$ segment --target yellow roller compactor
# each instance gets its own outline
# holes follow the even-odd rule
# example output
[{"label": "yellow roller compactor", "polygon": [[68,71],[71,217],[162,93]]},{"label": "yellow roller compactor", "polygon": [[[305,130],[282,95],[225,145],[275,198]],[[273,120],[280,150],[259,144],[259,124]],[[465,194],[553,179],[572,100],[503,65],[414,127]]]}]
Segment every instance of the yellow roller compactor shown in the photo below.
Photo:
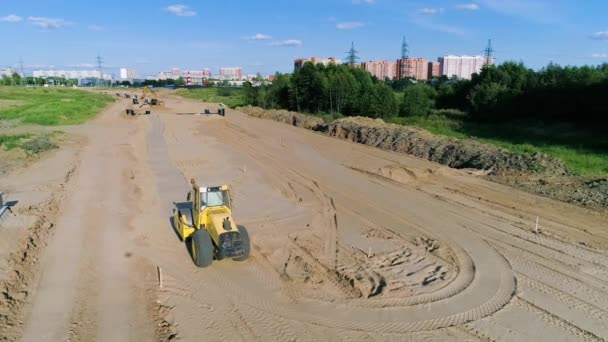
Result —
[{"label": "yellow roller compactor", "polygon": [[232,211],[230,191],[227,185],[212,187],[201,187],[192,179],[192,189],[187,196],[187,202],[175,203],[173,224],[181,239],[189,245],[192,258],[197,267],[208,267],[214,259],[219,260],[226,258],[231,258],[237,261],[243,261],[248,258],[250,251],[250,244],[248,232],[244,226],[236,225],[232,217]]}]

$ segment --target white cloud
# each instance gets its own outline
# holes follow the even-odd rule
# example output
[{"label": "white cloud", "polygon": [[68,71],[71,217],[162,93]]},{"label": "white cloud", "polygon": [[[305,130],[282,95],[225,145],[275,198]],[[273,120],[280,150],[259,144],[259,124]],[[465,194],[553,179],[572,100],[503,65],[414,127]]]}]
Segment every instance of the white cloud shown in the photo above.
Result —
[{"label": "white cloud", "polygon": [[96,31],[101,31],[105,29],[101,26],[97,25],[89,25],[88,28],[89,30]]},{"label": "white cloud", "polygon": [[594,33],[590,36],[592,39],[599,40],[608,40],[608,31],[599,31]]},{"label": "white cloud", "polygon": [[95,68],[96,66],[95,64],[89,63],[77,63],[79,64],[74,64],[68,65],[66,66],[73,68]]},{"label": "white cloud", "polygon": [[457,9],[471,11],[475,11],[480,9],[480,7],[478,4],[474,3],[470,3],[466,4],[460,4],[455,6]]},{"label": "white cloud", "polygon": [[11,22],[20,22],[24,19],[22,17],[12,14],[1,18],[0,17],[0,21]]},{"label": "white cloud", "polygon": [[341,22],[336,25],[336,27],[337,29],[342,30],[347,30],[359,28],[364,26],[365,25],[361,22]]},{"label": "white cloud", "polygon": [[592,58],[603,59],[608,59],[608,53],[595,53],[591,55]]},{"label": "white cloud", "polygon": [[276,41],[269,44],[272,46],[284,47],[288,47],[299,46],[303,44],[303,43],[301,40],[291,39],[287,40],[281,41]]},{"label": "white cloud", "polygon": [[564,22],[558,1],[536,0],[474,0],[486,9],[511,16],[523,18],[529,21],[542,23],[545,24],[552,24]]},{"label": "white cloud", "polygon": [[418,13],[424,15],[433,15],[441,13],[445,9],[441,8],[424,8],[420,10],[419,9]]},{"label": "white cloud", "polygon": [[177,4],[166,7],[165,10],[174,14],[178,16],[195,16],[198,14],[194,11],[190,10],[188,6],[180,4]]},{"label": "white cloud", "polygon": [[35,17],[31,16],[27,18],[27,21],[33,25],[36,26],[46,29],[54,29],[63,27],[69,24],[68,22],[67,22],[63,19],[54,18],[40,17]]},{"label": "white cloud", "polygon": [[247,39],[254,40],[268,40],[272,39],[272,36],[265,34],[262,33],[258,33],[250,37],[247,37]]},{"label": "white cloud", "polygon": [[55,67],[55,65],[42,64],[38,64],[34,63],[36,64],[30,64],[24,65],[24,68],[31,69],[42,69],[44,68],[51,69]]},{"label": "white cloud", "polygon": [[422,28],[434,31],[456,35],[462,36],[466,34],[465,30],[459,27],[438,23],[433,22],[427,18],[413,16],[410,22]]}]

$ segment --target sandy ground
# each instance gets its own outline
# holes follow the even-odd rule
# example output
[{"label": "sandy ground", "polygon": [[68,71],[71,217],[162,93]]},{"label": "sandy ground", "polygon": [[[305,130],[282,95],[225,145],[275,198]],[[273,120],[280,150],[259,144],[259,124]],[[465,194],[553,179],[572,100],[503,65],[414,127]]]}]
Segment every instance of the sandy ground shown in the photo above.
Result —
[{"label": "sandy ground", "polygon": [[[0,300],[0,336],[7,340],[133,341],[182,339],[188,341],[372,341],[445,340],[550,341],[602,340],[608,337],[608,217],[584,209],[531,195],[423,160],[326,137],[313,132],[227,110],[227,117],[174,115],[218,107],[164,95],[167,109],[138,117],[125,117],[126,99],[114,105],[93,122],[69,132],[86,137],[86,144],[64,149],[27,170],[1,180],[0,186],[13,189],[12,195],[31,211],[10,219],[0,234],[3,245],[17,246],[3,258],[4,299]],[[170,224],[174,201],[184,201],[191,176],[204,185],[230,184],[233,191],[236,221],[248,228],[253,242],[251,258],[245,262],[219,261],[205,269],[197,269]],[[163,271],[163,288],[158,287],[157,267]],[[40,231],[32,247],[30,231]],[[7,239],[25,241],[23,245],[6,243]],[[22,250],[31,248],[24,261]],[[539,232],[533,230],[539,216]]]}]

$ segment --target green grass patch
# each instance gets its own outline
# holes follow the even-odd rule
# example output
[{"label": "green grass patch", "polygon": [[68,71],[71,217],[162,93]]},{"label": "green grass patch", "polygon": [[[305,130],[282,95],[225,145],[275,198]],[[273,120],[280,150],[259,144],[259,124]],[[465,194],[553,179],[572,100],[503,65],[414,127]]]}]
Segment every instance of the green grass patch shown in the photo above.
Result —
[{"label": "green grass patch", "polygon": [[242,89],[236,88],[200,88],[198,89],[179,89],[175,91],[175,94],[184,97],[203,101],[207,102],[222,103],[231,108],[245,105]]},{"label": "green grass patch", "polygon": [[24,123],[43,125],[70,125],[82,123],[92,118],[110,103],[114,101],[111,96],[92,92],[74,89],[39,88],[0,87],[0,100],[7,103],[12,102],[13,106],[0,107],[0,120],[17,120]]},{"label": "green grass patch", "polygon": [[600,127],[586,126],[578,126],[566,123],[553,123],[549,124],[537,121],[515,121],[497,124],[473,122],[464,114],[454,111],[435,111],[432,115],[420,117],[406,117],[390,118],[385,121],[399,124],[414,126],[426,129],[435,134],[458,138],[474,138],[481,142],[504,148],[516,154],[525,155],[540,152],[560,159],[568,165],[573,172],[582,175],[608,175],[608,136]]},{"label": "green grass patch", "polygon": [[11,150],[17,147],[20,147],[23,142],[27,139],[31,138],[32,134],[27,133],[29,134],[0,134],[0,147],[1,147],[6,150]]},{"label": "green grass patch", "polygon": [[35,155],[60,147],[51,139],[57,134],[61,133],[53,133],[35,135],[29,133],[21,134],[0,134],[0,147],[7,151],[19,148],[29,155]]}]

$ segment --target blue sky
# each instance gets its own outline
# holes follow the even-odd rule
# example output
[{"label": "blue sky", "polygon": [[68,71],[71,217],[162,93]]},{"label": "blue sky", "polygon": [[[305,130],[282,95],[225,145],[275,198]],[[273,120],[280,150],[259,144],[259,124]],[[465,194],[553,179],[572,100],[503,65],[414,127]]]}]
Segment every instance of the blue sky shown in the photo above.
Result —
[{"label": "blue sky", "polygon": [[136,68],[142,76],[169,69],[173,66],[189,69],[213,68],[216,73],[220,66],[242,66],[246,73],[291,72],[294,58],[313,56],[343,58],[353,40],[362,60],[393,60],[399,57],[402,37],[406,35],[410,48],[410,56],[435,60],[438,56],[448,54],[482,54],[489,37],[493,40],[498,63],[510,60],[523,61],[532,68],[540,68],[551,61],[564,65],[600,64],[608,61],[608,0],[475,0],[301,0],[297,1],[243,0],[210,1],[206,0],[141,1],[137,0],[66,1],[0,0],[0,36],[3,40],[0,52],[0,67],[16,66],[22,57],[27,70],[52,67],[56,69],[91,68],[99,51],[109,71],[117,72],[118,67]]}]

